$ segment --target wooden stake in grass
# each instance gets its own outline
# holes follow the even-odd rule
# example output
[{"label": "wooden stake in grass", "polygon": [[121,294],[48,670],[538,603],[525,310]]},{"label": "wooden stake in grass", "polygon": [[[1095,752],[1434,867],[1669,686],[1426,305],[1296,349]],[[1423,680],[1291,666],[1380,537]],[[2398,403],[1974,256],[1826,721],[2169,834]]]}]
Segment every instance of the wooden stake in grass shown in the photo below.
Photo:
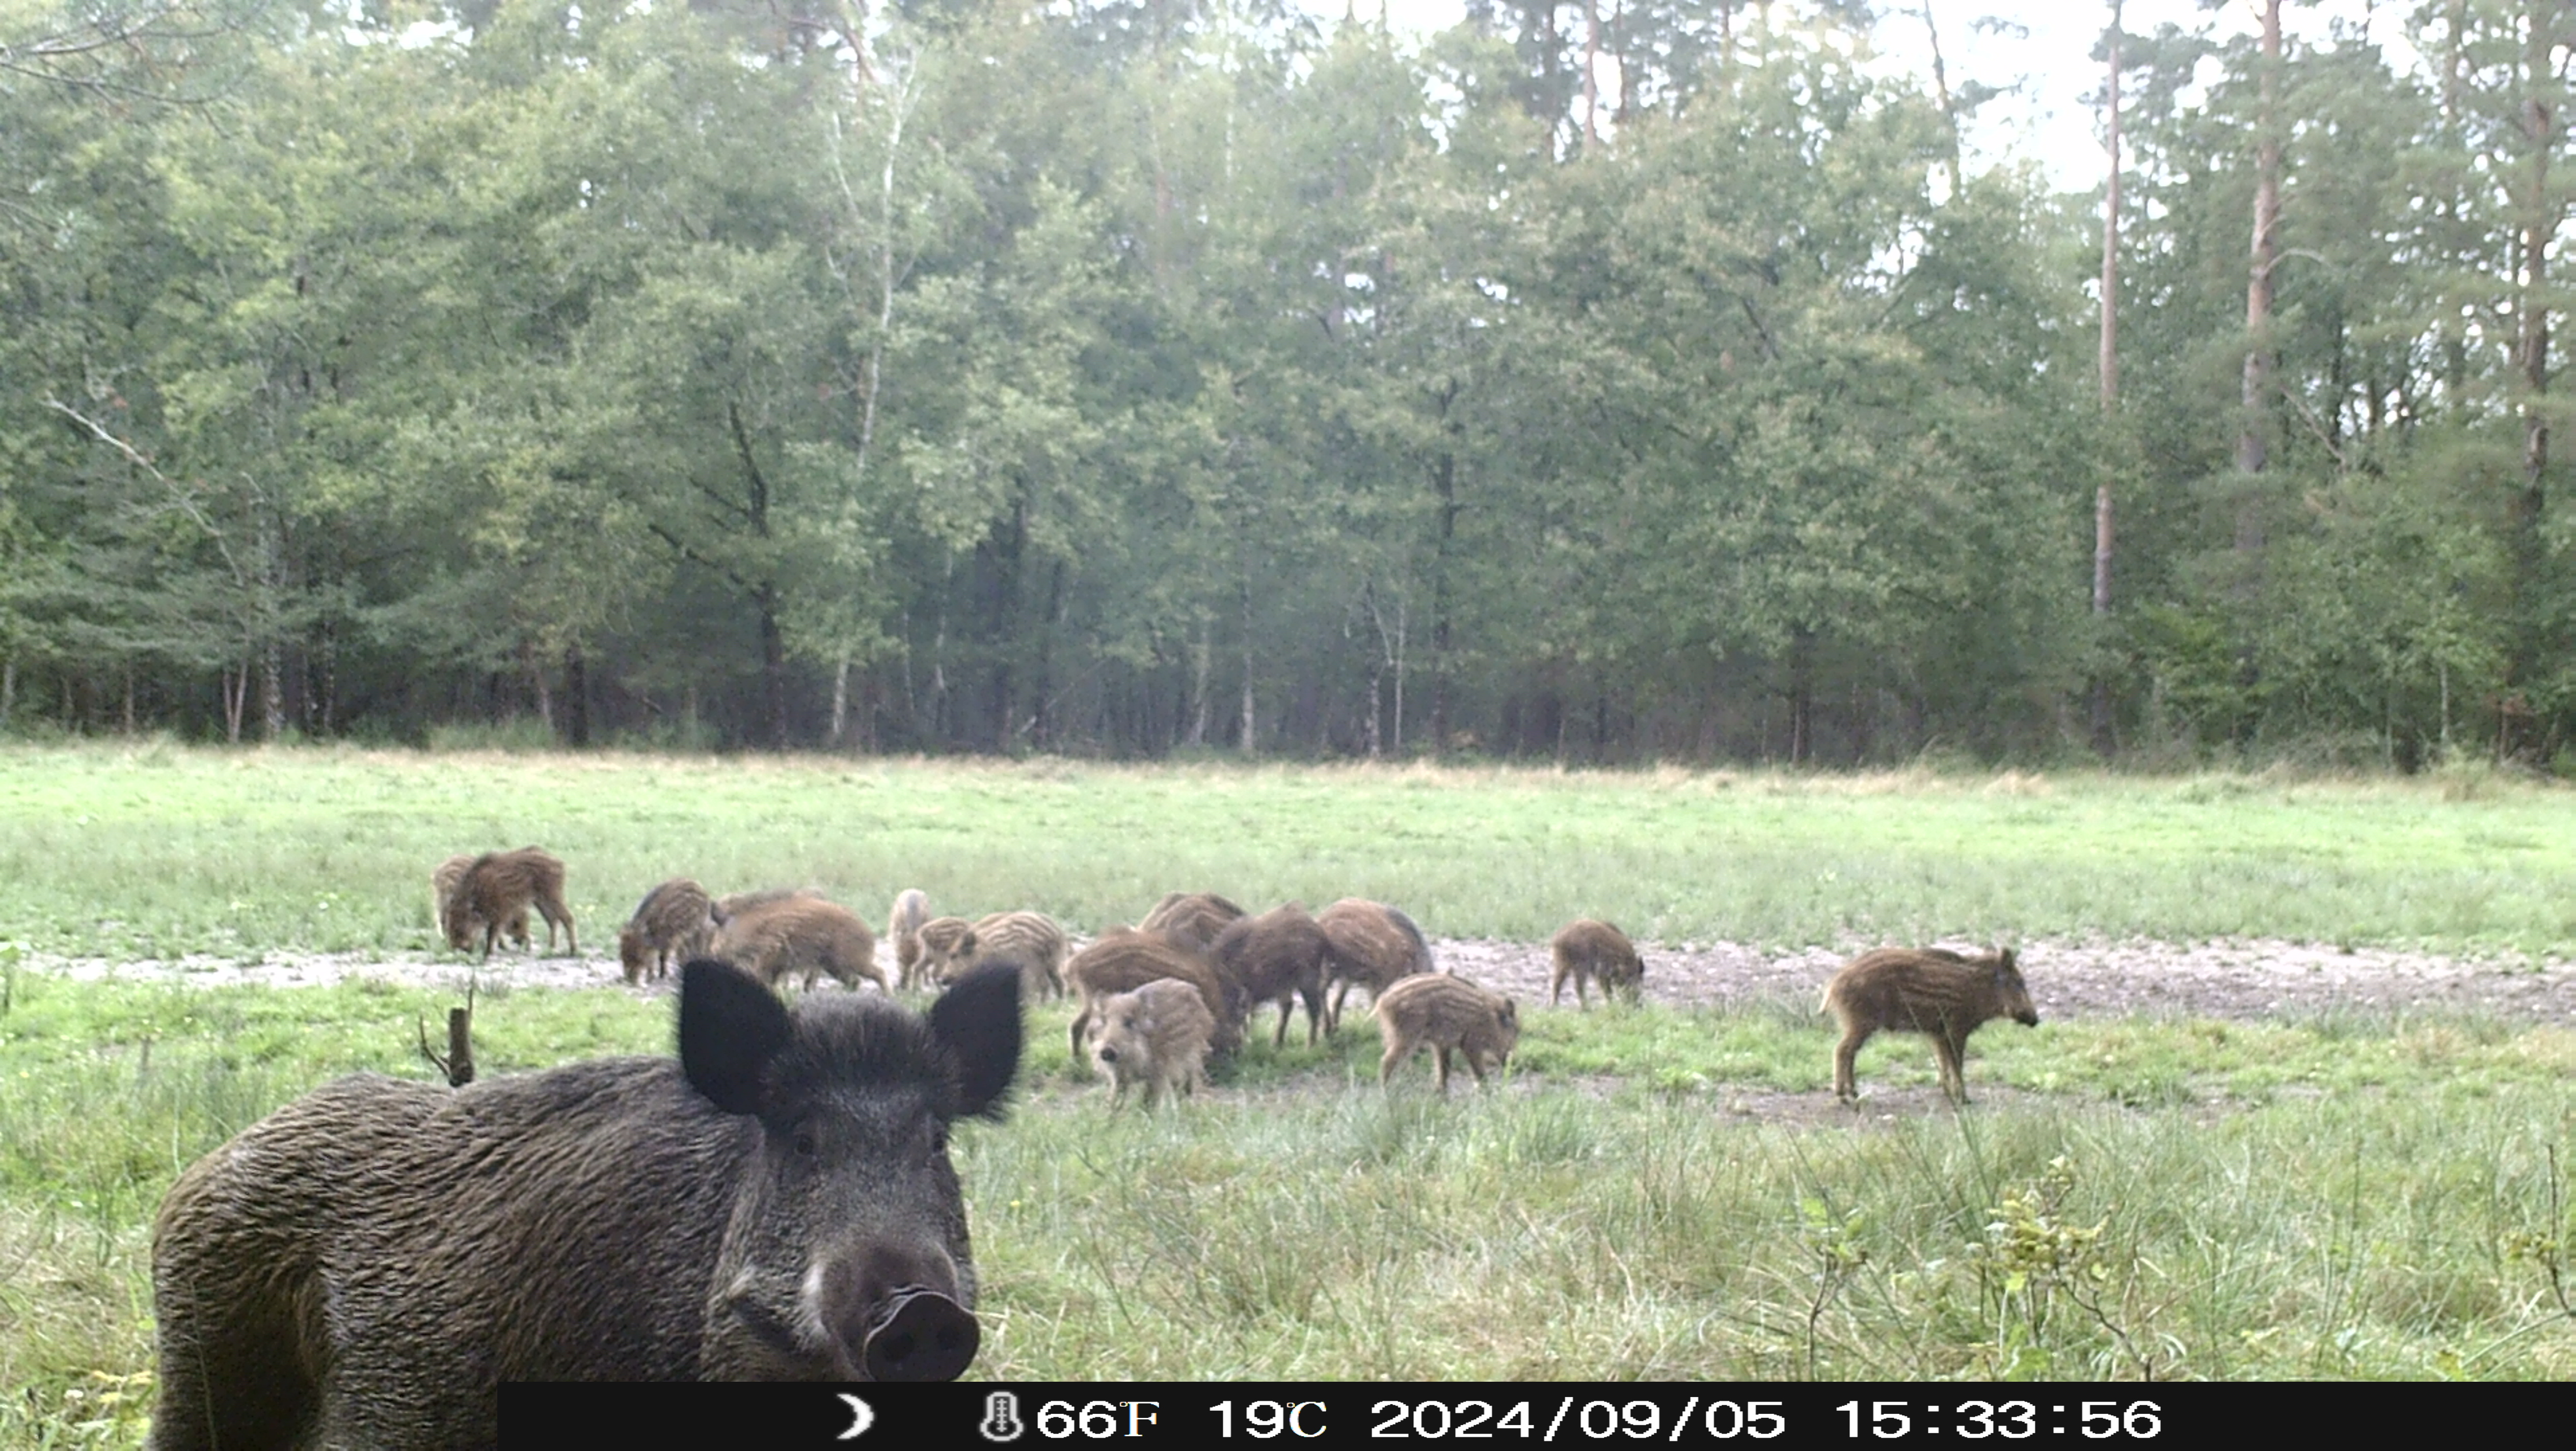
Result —
[{"label": "wooden stake in grass", "polygon": [[448,1015],[448,1052],[444,1057],[431,1048],[426,1037],[425,1022],[416,1018],[420,1049],[424,1057],[441,1070],[451,1087],[460,1088],[472,1082],[475,1076],[471,1043],[471,1021],[472,1007],[479,976],[470,973],[467,1002],[464,1007],[450,1009]]}]

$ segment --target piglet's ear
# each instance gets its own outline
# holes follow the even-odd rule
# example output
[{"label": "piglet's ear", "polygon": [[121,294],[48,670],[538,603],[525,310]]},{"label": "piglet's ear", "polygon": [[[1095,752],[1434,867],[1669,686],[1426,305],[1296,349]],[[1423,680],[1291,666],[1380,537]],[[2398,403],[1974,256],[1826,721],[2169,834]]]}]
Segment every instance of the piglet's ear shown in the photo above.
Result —
[{"label": "piglet's ear", "polygon": [[1020,971],[1014,963],[1002,962],[983,965],[957,978],[930,1007],[926,1018],[933,1035],[951,1052],[958,1066],[961,1095],[960,1114],[999,1119],[1006,1108],[1003,1100],[1016,1076],[1022,1053],[1021,990]]},{"label": "piglet's ear", "polygon": [[758,1111],[765,1070],[790,1039],[790,1021],[787,1009],[770,989],[731,965],[710,958],[688,961],[682,969],[679,1015],[679,1052],[684,1074],[693,1087],[728,1114],[747,1115]]}]

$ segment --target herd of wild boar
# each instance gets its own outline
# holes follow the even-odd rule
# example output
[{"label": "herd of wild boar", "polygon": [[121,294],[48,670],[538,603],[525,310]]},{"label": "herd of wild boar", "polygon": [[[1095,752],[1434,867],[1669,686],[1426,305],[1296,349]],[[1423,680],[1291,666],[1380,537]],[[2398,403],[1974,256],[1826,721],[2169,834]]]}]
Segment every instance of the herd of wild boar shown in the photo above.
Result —
[{"label": "herd of wild boar", "polygon": [[[892,985],[875,961],[877,937],[857,915],[809,890],[769,889],[713,898],[695,879],[673,878],[648,891],[619,935],[620,959],[628,984],[665,976],[674,962],[705,956],[734,965],[765,985],[813,988],[826,973],[848,988],[940,990],[976,967],[1008,968],[1027,999],[1071,995],[1078,1001],[1068,1047],[1111,1083],[1113,1106],[1140,1084],[1146,1106],[1205,1084],[1207,1063],[1239,1052],[1258,1009],[1278,1006],[1272,1046],[1281,1046],[1302,1004],[1308,1044],[1336,1031],[1352,988],[1369,992],[1385,1048],[1380,1083],[1425,1046],[1433,1051],[1437,1084],[1445,1092],[1454,1052],[1479,1079],[1508,1060],[1520,1033],[1513,999],[1437,969],[1427,938],[1403,910],[1349,897],[1313,914],[1294,902],[1255,916],[1217,893],[1168,893],[1134,927],[1110,926],[1077,953],[1063,927],[1039,911],[1002,911],[974,919],[932,915],[925,893],[907,888],[894,899],[886,930],[897,968]],[[1963,1045],[1974,1029],[1999,1016],[2034,1025],[2038,1018],[2010,949],[1970,957],[1941,948],[1865,952],[1834,976],[1820,1005],[1842,1028],[1834,1056],[1836,1097],[1855,1102],[1854,1057],[1878,1031],[1916,1032],[1932,1039],[1944,1093],[1964,1104]],[[563,863],[536,847],[448,859],[432,874],[436,920],[451,949],[490,952],[497,939],[529,946],[531,908],[572,941],[572,920],[562,900]],[[1569,983],[1583,1009],[1593,988],[1637,1001],[1645,967],[1633,942],[1611,923],[1581,918],[1552,938],[1549,1003],[1559,1004]]]},{"label": "herd of wild boar", "polygon": [[[159,1399],[149,1441],[154,1448],[441,1448],[495,1445],[503,1381],[745,1379],[952,1380],[971,1364],[981,1339],[963,1194],[947,1149],[952,1124],[1000,1115],[1021,1063],[1023,998],[1073,996],[1072,1048],[1111,1082],[1113,1105],[1137,1087],[1147,1105],[1205,1086],[1209,1059],[1240,1051],[1262,1008],[1276,1005],[1275,1049],[1303,1007],[1309,1042],[1335,1031],[1351,988],[1368,990],[1384,1044],[1380,1084],[1424,1047],[1445,1090],[1454,1055],[1480,1080],[1512,1055],[1521,1030],[1514,1000],[1437,968],[1424,933],[1402,910],[1360,899],[1250,913],[1214,893],[1169,894],[1135,926],[1108,928],[1076,952],[1060,925],[1036,911],[936,918],[919,890],[897,896],[887,924],[898,975],[890,990],[869,925],[816,892],[780,888],[713,897],[698,881],[674,877],[647,892],[619,936],[628,983],[679,972],[677,1057],[614,1057],[449,1087],[364,1073],[339,1079],[280,1109],[185,1169],[162,1202],[152,1246]],[[1854,1098],[1853,1056],[1875,1031],[1931,1036],[1946,1092],[1964,1102],[1960,1058],[1969,1033],[1995,1016],[2038,1021],[2012,954],[1893,949],[1862,954],[1836,974],[1822,1001],[1844,1030],[1834,1055],[1837,1096]],[[577,953],[561,860],[533,847],[449,859],[432,874],[436,924],[456,951],[529,941],[532,910]],[[1633,943],[1612,924],[1582,919],[1556,934],[1549,993],[1639,995],[1644,968]],[[878,992],[812,992],[823,976]],[[896,994],[938,988],[919,1011]]]}]

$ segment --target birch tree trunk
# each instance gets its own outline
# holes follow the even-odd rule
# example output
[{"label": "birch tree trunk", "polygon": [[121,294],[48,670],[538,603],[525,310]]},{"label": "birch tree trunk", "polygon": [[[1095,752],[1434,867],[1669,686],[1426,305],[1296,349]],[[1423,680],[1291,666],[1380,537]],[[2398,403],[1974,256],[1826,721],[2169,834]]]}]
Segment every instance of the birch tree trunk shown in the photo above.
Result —
[{"label": "birch tree trunk", "polygon": [[2250,483],[2268,466],[2268,440],[2265,420],[2269,404],[2271,361],[2269,332],[2274,294],[2274,270],[2278,259],[2277,232],[2280,215],[2281,148],[2278,131],[2277,96],[2282,44],[2279,0],[2263,0],[2256,152],[2256,185],[2246,308],[2246,350],[2242,369],[2240,430],[2235,464],[2246,485],[2238,507],[2235,544],[2249,566],[2263,547],[2261,508]]},{"label": "birch tree trunk", "polygon": [[1241,653],[1243,670],[1240,721],[1240,750],[1248,758],[1258,753],[1257,721],[1255,712],[1253,624],[1250,583],[1248,574],[1239,580],[1239,598],[1243,636]]},{"label": "birch tree trunk", "polygon": [[1198,639],[1192,649],[1193,683],[1191,697],[1191,722],[1184,740],[1185,746],[1204,746],[1210,720],[1209,679],[1212,663],[1212,622],[1202,617]]},{"label": "birch tree trunk", "polygon": [[[1926,27],[1936,98],[1944,119],[1947,137],[1945,161],[1950,181],[1950,194],[1955,200],[1963,184],[1963,165],[1960,136],[1954,99],[1946,80],[1946,68],[1930,0],[1922,0],[1921,15]],[[2116,93],[2118,5],[2114,3],[2113,89],[2110,106],[2116,127],[2117,97]],[[2116,130],[2114,148],[2114,168],[2116,173]]]}]

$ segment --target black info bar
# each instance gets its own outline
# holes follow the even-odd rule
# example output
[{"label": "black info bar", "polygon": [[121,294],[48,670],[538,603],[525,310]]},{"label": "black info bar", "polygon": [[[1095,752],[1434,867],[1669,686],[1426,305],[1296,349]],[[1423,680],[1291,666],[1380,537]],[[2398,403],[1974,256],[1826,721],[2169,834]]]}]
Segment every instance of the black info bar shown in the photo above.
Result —
[{"label": "black info bar", "polygon": [[2568,1405],[2565,1387],[2288,1383],[2176,1384],[1809,1384],[1646,1385],[1538,1383],[965,1383],[925,1386],[511,1384],[501,1388],[502,1443],[513,1451],[578,1441],[616,1447],[938,1448],[1359,1447],[1584,1448],[1897,1446],[2188,1447],[2295,1426],[2300,1440],[2347,1436],[2361,1445],[2428,1417],[2555,1423]]}]

